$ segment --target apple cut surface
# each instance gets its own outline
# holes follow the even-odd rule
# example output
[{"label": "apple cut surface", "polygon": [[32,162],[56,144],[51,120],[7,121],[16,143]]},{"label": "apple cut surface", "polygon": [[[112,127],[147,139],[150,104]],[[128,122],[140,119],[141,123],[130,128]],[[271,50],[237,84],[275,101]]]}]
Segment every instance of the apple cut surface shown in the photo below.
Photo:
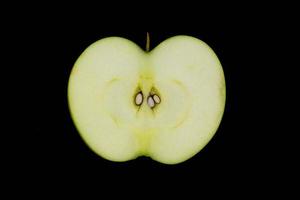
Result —
[{"label": "apple cut surface", "polygon": [[187,36],[175,36],[163,42],[150,52],[146,52],[132,42],[123,38],[113,37],[103,39],[96,42],[86,49],[75,63],[70,76],[68,88],[68,97],[71,114],[75,124],[81,136],[88,146],[100,156],[113,161],[125,161],[133,159],[139,156],[148,156],[157,161],[168,164],[174,164],[182,162],[190,158],[202,149],[214,135],[220,123],[223,114],[225,103],[225,82],[222,67],[216,55],[205,43],[195,38]]}]

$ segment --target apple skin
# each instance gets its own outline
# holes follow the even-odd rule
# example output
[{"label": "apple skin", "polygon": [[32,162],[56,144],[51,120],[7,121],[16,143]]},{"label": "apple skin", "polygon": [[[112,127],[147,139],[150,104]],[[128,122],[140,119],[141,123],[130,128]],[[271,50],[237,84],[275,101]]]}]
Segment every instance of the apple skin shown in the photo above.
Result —
[{"label": "apple skin", "polygon": [[[94,43],[85,50],[75,63],[70,76],[68,88],[68,101],[72,118],[82,138],[91,149],[100,156],[106,159],[119,162],[131,160],[141,156],[148,156],[159,162],[167,164],[175,164],[183,162],[197,154],[211,139],[217,131],[224,112],[226,95],[225,79],[222,67],[216,55],[210,47],[201,40],[188,36],[175,36],[166,40],[150,52],[146,52],[129,40],[117,37],[104,38]],[[139,90],[146,95],[154,92],[161,97],[161,102],[152,110],[145,101],[138,107],[132,102]]]}]

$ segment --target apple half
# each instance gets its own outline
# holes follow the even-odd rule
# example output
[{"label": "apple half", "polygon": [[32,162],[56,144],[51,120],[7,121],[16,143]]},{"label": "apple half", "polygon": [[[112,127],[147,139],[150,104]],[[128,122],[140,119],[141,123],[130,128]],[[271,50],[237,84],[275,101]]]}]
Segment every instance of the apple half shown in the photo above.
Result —
[{"label": "apple half", "polygon": [[201,40],[188,36],[175,36],[164,41],[150,52],[146,52],[129,40],[118,37],[111,37],[102,39],[89,46],[80,56],[71,71],[68,87],[68,102],[72,118],[83,140],[94,152],[106,159],[113,161],[126,161],[134,159],[140,156],[148,156],[159,162],[167,164],[174,164],[182,162],[197,154],[211,139],[217,130],[223,115],[225,104],[225,82],[223,70],[218,58],[211,48]]}]

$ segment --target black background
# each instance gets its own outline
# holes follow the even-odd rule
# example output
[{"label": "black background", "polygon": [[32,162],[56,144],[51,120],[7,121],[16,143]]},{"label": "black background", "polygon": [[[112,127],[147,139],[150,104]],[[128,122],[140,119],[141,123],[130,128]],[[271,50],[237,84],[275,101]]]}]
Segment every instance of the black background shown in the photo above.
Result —
[{"label": "black background", "polygon": [[[149,192],[160,189],[172,188],[173,193],[178,188],[185,186],[191,190],[201,190],[203,184],[209,188],[220,186],[219,188],[228,187],[232,190],[242,190],[250,194],[254,191],[266,191],[266,185],[275,185],[282,173],[280,167],[282,155],[281,151],[274,147],[278,144],[275,140],[277,133],[270,128],[277,128],[277,124],[271,120],[275,117],[272,103],[267,97],[274,91],[273,72],[276,68],[270,64],[270,59],[278,56],[271,51],[277,46],[273,41],[277,27],[272,25],[271,17],[255,19],[251,17],[241,18],[237,16],[225,20],[221,15],[208,26],[202,24],[208,20],[197,15],[178,20],[179,16],[174,20],[168,15],[159,20],[143,21],[142,16],[135,24],[128,20],[110,20],[103,16],[98,16],[97,20],[90,22],[88,16],[82,19],[73,18],[78,12],[64,19],[48,13],[46,18],[41,11],[35,15],[17,18],[16,23],[9,23],[14,30],[11,35],[14,39],[8,51],[18,55],[8,59],[19,67],[13,69],[14,78],[22,81],[16,85],[10,84],[18,90],[15,104],[17,109],[13,114],[13,119],[17,118],[20,123],[14,124],[12,128],[18,134],[13,134],[14,148],[9,148],[9,168],[15,178],[10,180],[26,185],[31,181],[36,185],[53,182],[63,188],[70,184],[82,187],[93,182],[95,187],[105,185],[116,187],[143,188]],[[71,69],[79,55],[91,44],[99,39],[110,36],[124,37],[145,48],[146,32],[150,32],[152,49],[170,36],[181,35],[190,35],[205,41],[217,54],[222,64],[226,81],[226,103],[225,112],[219,129],[208,145],[198,154],[185,162],[175,165],[165,165],[143,157],[132,161],[117,163],[105,160],[93,153],[81,139],[70,117],[67,101],[67,85]]]}]

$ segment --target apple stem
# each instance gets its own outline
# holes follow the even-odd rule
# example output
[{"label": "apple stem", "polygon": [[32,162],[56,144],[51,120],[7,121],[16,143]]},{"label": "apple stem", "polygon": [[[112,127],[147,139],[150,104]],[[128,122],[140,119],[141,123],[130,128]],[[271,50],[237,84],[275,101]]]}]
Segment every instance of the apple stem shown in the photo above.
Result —
[{"label": "apple stem", "polygon": [[149,52],[150,46],[150,37],[149,32],[147,32],[147,36],[146,47],[146,51]]}]

